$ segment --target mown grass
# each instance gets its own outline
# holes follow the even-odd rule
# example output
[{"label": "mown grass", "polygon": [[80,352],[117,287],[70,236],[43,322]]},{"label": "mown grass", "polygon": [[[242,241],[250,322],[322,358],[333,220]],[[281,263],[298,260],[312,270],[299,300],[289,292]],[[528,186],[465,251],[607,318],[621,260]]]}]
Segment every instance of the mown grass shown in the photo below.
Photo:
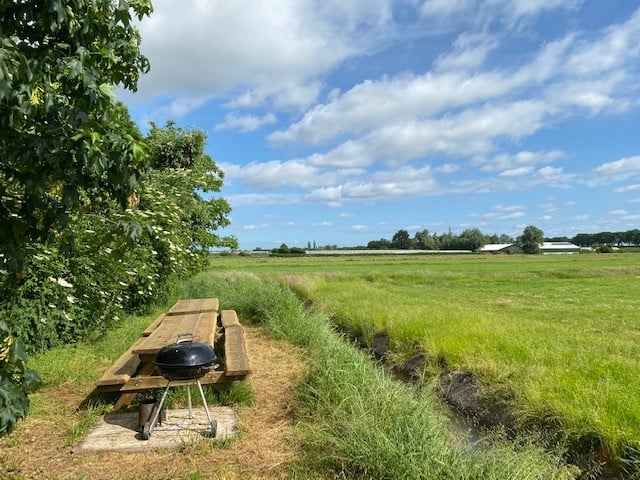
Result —
[{"label": "mown grass", "polygon": [[640,255],[627,253],[610,255],[543,256],[477,256],[351,257],[276,259],[225,258],[220,261],[225,267],[284,278],[343,328],[370,340],[375,332],[385,332],[390,336],[398,356],[412,352],[417,344],[441,364],[443,359],[450,368],[474,371],[487,384],[499,384],[502,392],[508,391],[522,424],[549,424],[577,450],[590,450],[606,461],[619,462],[630,455],[634,463],[640,436],[640,349]]}]

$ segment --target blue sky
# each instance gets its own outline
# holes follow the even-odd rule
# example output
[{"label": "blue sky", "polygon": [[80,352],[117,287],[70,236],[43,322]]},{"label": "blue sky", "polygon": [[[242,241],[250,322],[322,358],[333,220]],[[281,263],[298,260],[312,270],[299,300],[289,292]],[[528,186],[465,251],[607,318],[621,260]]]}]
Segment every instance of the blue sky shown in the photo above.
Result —
[{"label": "blue sky", "polygon": [[242,249],[305,246],[310,242],[348,246],[366,245],[368,241],[391,237],[398,230],[460,233],[463,229],[477,227],[486,233],[519,235],[526,225],[537,225],[548,237],[605,231],[623,231],[640,227],[640,5],[637,0],[277,0],[257,2],[248,0],[154,0],[154,14],[140,24],[143,51],[151,61],[151,71],[140,81],[138,92],[120,94],[143,131],[150,120],[162,125],[169,118],[185,128],[196,127],[208,133],[208,152],[226,174],[221,194],[232,205],[231,226],[220,233],[236,235]]}]

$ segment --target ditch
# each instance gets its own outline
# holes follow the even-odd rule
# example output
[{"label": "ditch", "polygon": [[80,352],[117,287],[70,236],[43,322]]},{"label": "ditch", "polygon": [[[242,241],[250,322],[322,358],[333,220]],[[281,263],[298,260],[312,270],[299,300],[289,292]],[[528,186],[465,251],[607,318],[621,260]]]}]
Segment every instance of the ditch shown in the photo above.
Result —
[{"label": "ditch", "polygon": [[[472,371],[451,370],[444,358],[432,359],[424,350],[417,348],[406,358],[399,362],[394,362],[389,357],[395,357],[389,335],[375,332],[370,345],[363,337],[336,326],[356,347],[364,351],[396,381],[422,388],[427,384],[432,385],[455,434],[473,448],[482,448],[483,440],[496,435],[506,435],[511,441],[521,441],[533,438],[545,448],[558,448],[561,444],[566,449],[565,462],[579,467],[582,473],[579,478],[593,480],[624,480],[640,477],[636,458],[615,462],[602,452],[596,439],[572,441],[566,438],[555,421],[551,419],[541,419],[525,424],[518,416],[513,406],[510,393],[499,386],[488,386],[481,383]],[[430,377],[428,372],[435,363],[440,374]]]}]

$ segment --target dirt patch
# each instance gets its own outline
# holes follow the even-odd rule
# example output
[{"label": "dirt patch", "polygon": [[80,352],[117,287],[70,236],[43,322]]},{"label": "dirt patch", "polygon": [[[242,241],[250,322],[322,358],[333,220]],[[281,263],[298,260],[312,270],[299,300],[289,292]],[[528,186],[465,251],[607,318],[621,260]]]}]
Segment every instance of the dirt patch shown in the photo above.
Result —
[{"label": "dirt patch", "polygon": [[238,440],[223,444],[217,444],[204,440],[186,444],[182,448],[139,453],[106,452],[96,453],[72,453],[72,445],[65,445],[68,436],[81,417],[75,412],[93,388],[93,384],[59,386],[38,392],[38,404],[47,405],[48,416],[34,412],[11,435],[0,440],[0,478],[15,479],[67,478],[116,479],[153,479],[194,477],[215,479],[288,478],[286,464],[295,458],[300,447],[293,437],[290,407],[293,389],[302,379],[304,368],[302,352],[288,343],[272,340],[257,327],[245,327],[252,373],[247,379],[256,397],[254,406],[240,408],[240,436]]}]

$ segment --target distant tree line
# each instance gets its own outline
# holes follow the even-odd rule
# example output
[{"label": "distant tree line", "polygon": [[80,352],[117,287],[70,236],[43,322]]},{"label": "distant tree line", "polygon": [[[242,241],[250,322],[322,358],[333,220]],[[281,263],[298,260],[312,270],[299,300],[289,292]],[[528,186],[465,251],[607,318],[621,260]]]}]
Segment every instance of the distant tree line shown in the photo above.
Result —
[{"label": "distant tree line", "polygon": [[534,226],[528,226],[524,230],[522,235],[516,238],[503,234],[485,234],[477,228],[466,229],[459,235],[454,234],[450,231],[441,234],[431,233],[427,230],[417,231],[412,238],[406,230],[398,230],[391,239],[382,238],[368,242],[366,249],[409,249],[432,250],[478,250],[487,244],[504,244],[511,243],[524,250],[531,249],[531,253],[535,253],[535,246],[540,244],[544,241],[553,242],[569,242],[582,247],[599,247],[604,245],[615,246],[640,246],[640,229],[636,229],[620,232],[581,233],[571,238],[566,236],[545,238],[542,231]]},{"label": "distant tree line", "polygon": [[274,255],[302,255],[306,254],[305,248],[295,247],[289,247],[284,243],[278,248],[272,249],[271,252]]},{"label": "distant tree line", "polygon": [[461,234],[457,235],[449,231],[441,234],[431,233],[426,229],[416,232],[412,238],[407,230],[402,229],[397,231],[390,240],[384,238],[368,242],[366,249],[406,249],[429,250],[468,250],[475,251],[481,249],[484,245],[492,243],[516,243],[513,238],[505,234],[498,235],[494,234],[489,235],[485,234],[478,228],[471,228],[464,230]]},{"label": "distant tree line", "polygon": [[[515,239],[507,234],[485,234],[478,228],[465,229],[459,234],[452,233],[450,229],[444,233],[431,233],[427,228],[416,232],[412,237],[406,229],[399,229],[390,239],[383,238],[376,240],[369,241],[366,246],[348,247],[340,247],[336,245],[317,245],[315,241],[307,243],[307,250],[352,250],[356,249],[383,250],[460,250],[477,251],[487,244],[513,244],[512,252],[539,253],[542,242],[569,242],[582,247],[594,247],[603,252],[603,247],[622,246],[640,246],[640,228],[621,232],[580,233],[572,238],[564,236],[554,237],[544,237],[544,232],[537,227],[531,225],[524,228],[523,233]],[[279,247],[270,251],[275,254],[304,254],[304,249],[295,247],[289,248],[285,243]]]},{"label": "distant tree line", "polygon": [[593,234],[583,233],[578,234],[569,241],[579,246],[587,246],[591,247],[603,245],[624,246],[640,246],[640,229],[634,229],[623,232],[609,232],[607,231]]}]

